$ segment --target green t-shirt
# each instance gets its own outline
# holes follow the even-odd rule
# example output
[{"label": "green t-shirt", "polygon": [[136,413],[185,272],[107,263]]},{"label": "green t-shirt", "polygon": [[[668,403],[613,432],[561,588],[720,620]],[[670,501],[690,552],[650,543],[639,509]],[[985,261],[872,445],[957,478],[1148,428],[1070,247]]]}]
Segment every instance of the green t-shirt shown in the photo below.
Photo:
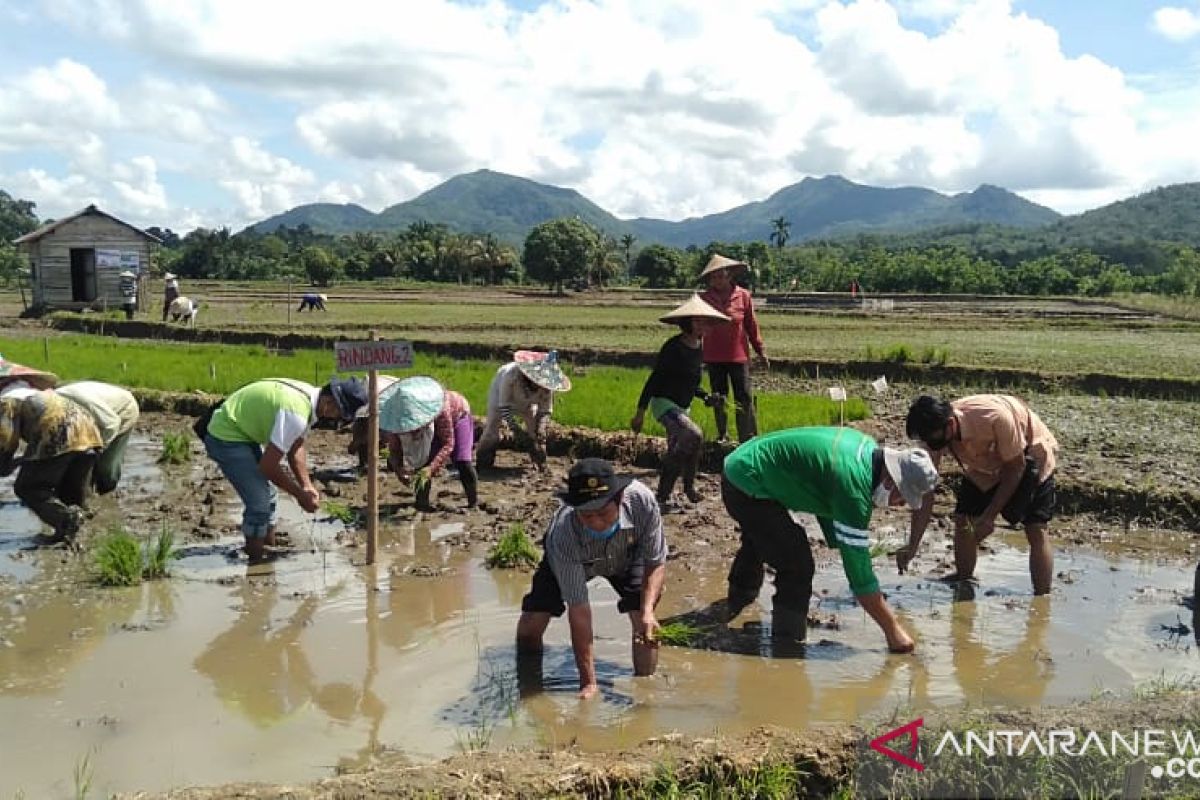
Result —
[{"label": "green t-shirt", "polygon": [[879,590],[870,562],[868,530],[873,509],[872,500],[873,481],[872,458],[878,445],[872,438],[852,428],[806,427],[778,431],[753,438],[733,451],[724,461],[724,475],[740,490],[755,498],[772,500],[792,511],[814,514],[827,543],[841,551],[845,570],[855,594],[866,594]]},{"label": "green t-shirt", "polygon": [[313,418],[313,407],[316,388],[301,381],[277,379],[267,379],[248,384],[229,395],[213,415],[208,427],[209,434],[221,441],[264,445],[273,444],[286,453],[296,441],[304,435]]}]

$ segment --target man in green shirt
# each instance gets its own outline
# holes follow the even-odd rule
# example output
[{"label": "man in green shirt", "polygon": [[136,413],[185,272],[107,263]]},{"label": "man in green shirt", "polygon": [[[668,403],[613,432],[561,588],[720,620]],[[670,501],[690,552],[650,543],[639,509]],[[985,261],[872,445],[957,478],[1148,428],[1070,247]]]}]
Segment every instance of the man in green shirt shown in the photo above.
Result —
[{"label": "man in green shirt", "polygon": [[815,565],[805,529],[792,518],[791,511],[815,515],[828,545],[838,550],[855,598],[880,627],[892,652],[910,653],[915,644],[896,619],[879,590],[869,554],[868,530],[873,508],[905,503],[915,508],[936,483],[937,473],[927,453],[919,448],[904,450],[880,448],[872,438],[852,428],[810,427],[778,431],[752,439],[735,449],[725,460],[721,494],[727,510],[741,527],[742,543],[728,576],[729,620],[757,598],[763,579],[764,562],[776,570],[772,625],[775,638],[804,640]]},{"label": "man in green shirt", "polygon": [[[274,545],[277,487],[292,495],[305,511],[314,512],[319,508],[320,496],[309,476],[304,443],[308,430],[316,420],[352,420],[355,413],[367,400],[365,384],[356,379],[335,379],[320,389],[300,381],[288,379],[264,379],[244,386],[226,398],[212,416],[203,437],[206,451],[238,493],[245,506],[242,523],[246,552],[252,564],[262,561],[265,555],[265,545]],[[283,468],[285,457],[291,472]]]}]

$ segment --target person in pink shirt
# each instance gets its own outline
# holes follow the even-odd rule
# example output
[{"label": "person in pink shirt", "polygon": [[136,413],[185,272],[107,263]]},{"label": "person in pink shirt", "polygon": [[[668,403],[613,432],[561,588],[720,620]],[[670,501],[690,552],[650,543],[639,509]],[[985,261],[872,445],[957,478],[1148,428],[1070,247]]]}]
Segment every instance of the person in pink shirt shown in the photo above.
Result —
[{"label": "person in pink shirt", "polygon": [[[710,330],[704,338],[703,359],[709,376],[711,393],[728,397],[731,383],[735,406],[735,421],[739,442],[744,442],[757,435],[757,424],[751,389],[749,362],[751,346],[765,367],[769,367],[750,292],[734,283],[735,278],[748,268],[748,264],[714,253],[699,277],[708,287],[701,295],[701,299],[732,320]],[[713,407],[718,441],[727,439],[727,413],[723,403]]]},{"label": "person in pink shirt", "polygon": [[460,393],[446,389],[433,379],[426,376],[414,376],[395,383],[380,395],[380,427],[383,441],[389,448],[388,467],[406,484],[417,477],[416,507],[421,510],[432,510],[431,496],[432,478],[436,477],[453,461],[467,501],[467,508],[475,508],[477,504],[477,473],[474,462],[474,421],[468,401]]}]

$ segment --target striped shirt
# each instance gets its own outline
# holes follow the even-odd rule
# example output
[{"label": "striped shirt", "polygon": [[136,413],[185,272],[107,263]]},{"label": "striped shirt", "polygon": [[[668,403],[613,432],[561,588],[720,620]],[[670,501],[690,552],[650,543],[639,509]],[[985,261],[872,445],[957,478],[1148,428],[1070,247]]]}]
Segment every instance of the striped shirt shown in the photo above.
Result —
[{"label": "striped shirt", "polygon": [[623,575],[635,566],[648,567],[665,563],[667,551],[658,503],[653,492],[635,479],[624,490],[619,512],[619,530],[606,540],[596,538],[587,531],[572,506],[562,505],[550,521],[544,542],[546,558],[559,586],[563,600],[569,607],[588,604],[587,581],[595,577],[613,577]]}]

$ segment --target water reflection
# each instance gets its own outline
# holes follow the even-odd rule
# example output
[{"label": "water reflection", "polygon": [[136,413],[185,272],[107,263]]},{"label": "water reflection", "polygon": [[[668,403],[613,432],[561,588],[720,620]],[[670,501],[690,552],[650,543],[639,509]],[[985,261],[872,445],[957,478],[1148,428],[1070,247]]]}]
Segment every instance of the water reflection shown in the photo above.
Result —
[{"label": "water reflection", "polygon": [[[1006,620],[996,621],[995,615],[1011,613],[993,605],[983,609],[975,602],[956,602],[952,607],[950,646],[955,676],[965,698],[987,704],[998,703],[1022,707],[1035,707],[1041,704],[1047,688],[1055,674],[1054,663],[1048,651],[1047,634],[1050,626],[1051,595],[1030,598],[1023,625],[1013,625]],[[1003,645],[1014,629],[1021,632],[1020,640],[1008,648]]]}]

